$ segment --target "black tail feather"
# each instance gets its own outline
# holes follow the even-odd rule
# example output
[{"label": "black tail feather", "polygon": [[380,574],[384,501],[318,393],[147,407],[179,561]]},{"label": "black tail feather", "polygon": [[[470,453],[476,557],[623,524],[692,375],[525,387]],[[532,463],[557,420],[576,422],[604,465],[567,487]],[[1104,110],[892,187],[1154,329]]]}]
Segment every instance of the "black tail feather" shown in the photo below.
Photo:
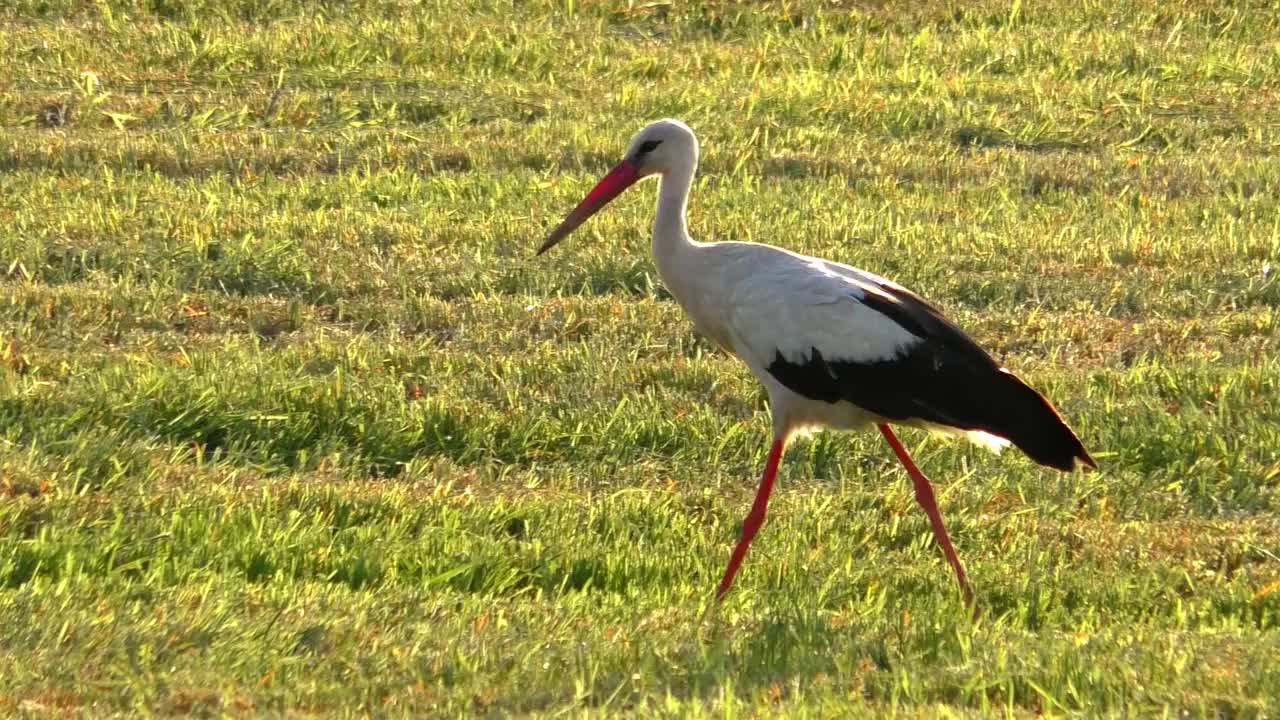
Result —
[{"label": "black tail feather", "polygon": [[1079,463],[1090,468],[1097,468],[1096,464],[1073,431],[1062,419],[1054,407],[1041,395],[1007,370],[1001,369],[999,380],[985,387],[990,393],[978,417],[973,418],[978,429],[1008,440],[1038,464],[1069,472]]}]

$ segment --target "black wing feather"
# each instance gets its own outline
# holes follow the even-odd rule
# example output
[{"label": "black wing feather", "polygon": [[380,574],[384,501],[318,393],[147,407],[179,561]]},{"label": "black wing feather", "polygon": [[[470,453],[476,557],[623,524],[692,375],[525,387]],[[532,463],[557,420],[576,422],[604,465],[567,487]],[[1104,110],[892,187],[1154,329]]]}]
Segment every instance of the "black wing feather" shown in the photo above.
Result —
[{"label": "black wing feather", "polygon": [[876,285],[859,300],[869,308],[882,313],[921,339],[895,358],[872,362],[858,362],[824,357],[816,346],[802,362],[790,362],[779,351],[767,370],[788,389],[815,400],[832,403],[844,400],[887,419],[899,421],[921,421],[968,431],[981,431],[1007,439],[1039,464],[1070,471],[1078,461],[1095,466],[1084,447],[1048,401],[997,362],[927,301],[897,285]]}]

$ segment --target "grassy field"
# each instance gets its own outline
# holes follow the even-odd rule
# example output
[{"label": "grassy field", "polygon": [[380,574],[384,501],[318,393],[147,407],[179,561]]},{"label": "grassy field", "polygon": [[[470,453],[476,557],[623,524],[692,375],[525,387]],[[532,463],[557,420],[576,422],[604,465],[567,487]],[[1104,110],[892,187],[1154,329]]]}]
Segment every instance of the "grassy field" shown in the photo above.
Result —
[{"label": "grassy field", "polygon": [[[0,11],[0,633],[0,715],[420,715],[757,716],[1161,714],[1232,717],[1274,715],[1280,683],[1280,281],[1280,12],[1274,2],[728,2],[152,0],[9,0]],[[770,241],[886,274],[934,299],[1001,360],[1053,398],[1102,465],[1100,473],[1063,475],[907,430],[902,436],[933,479],[983,615],[971,620],[901,470],[877,434],[819,436],[790,450],[769,520],[718,618],[702,617],[748,506],[769,441],[766,400],[745,369],[698,338],[659,283],[647,252],[652,186],[628,196],[543,259],[531,252],[645,122],[665,115],[683,118],[701,135],[704,156],[691,207],[696,238]]]}]

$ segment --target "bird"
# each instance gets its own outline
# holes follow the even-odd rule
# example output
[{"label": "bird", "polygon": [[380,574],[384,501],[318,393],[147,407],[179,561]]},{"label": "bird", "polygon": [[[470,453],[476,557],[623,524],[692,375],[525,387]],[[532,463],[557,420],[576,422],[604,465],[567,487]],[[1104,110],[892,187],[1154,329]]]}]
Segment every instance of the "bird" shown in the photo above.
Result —
[{"label": "bird", "polygon": [[1098,467],[1082,443],[1048,400],[999,363],[929,301],[895,282],[849,265],[754,242],[698,242],[687,230],[687,204],[699,157],[699,142],[690,127],[680,120],[664,119],[649,123],[632,138],[622,159],[546,237],[536,255],[547,252],[629,187],[646,178],[658,178],[656,215],[652,230],[652,256],[661,281],[702,335],[743,362],[766,390],[772,422],[772,441],[756,494],[714,598],[724,600],[765,517],[779,464],[791,439],[818,430],[878,429],[912,480],[915,499],[928,517],[934,538],[952,569],[965,600],[972,605],[973,593],[947,531],[929,479],[921,472],[890,425],[901,425],[964,438],[998,452],[1011,444],[1037,464],[1062,471]]}]

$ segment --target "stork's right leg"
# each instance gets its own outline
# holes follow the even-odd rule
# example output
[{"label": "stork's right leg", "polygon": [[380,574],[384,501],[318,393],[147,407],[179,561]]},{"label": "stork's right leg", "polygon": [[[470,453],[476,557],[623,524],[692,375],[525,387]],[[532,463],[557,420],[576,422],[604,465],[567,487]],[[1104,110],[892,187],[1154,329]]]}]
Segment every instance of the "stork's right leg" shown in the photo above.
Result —
[{"label": "stork's right leg", "polygon": [[929,480],[916,466],[904,447],[887,424],[880,424],[878,427],[904,466],[913,481],[916,500],[928,515],[936,542],[942,548],[947,559],[954,570],[966,601],[972,603],[973,597],[962,566],[955,552],[946,529]]},{"label": "stork's right leg", "polygon": [[786,442],[786,436],[779,436],[775,440],[770,452],[762,478],[750,512],[744,520],[741,537],[733,552],[728,566],[716,593],[717,600],[721,600],[730,588],[741,563],[753,539],[765,519],[769,498]]}]

